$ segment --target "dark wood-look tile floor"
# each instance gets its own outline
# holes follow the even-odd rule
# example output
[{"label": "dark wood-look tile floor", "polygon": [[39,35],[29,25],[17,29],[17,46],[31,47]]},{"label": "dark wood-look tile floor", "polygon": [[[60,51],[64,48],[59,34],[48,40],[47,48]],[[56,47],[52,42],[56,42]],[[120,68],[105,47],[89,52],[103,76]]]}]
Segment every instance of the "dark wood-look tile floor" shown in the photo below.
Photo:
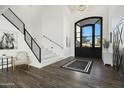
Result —
[{"label": "dark wood-look tile floor", "polygon": [[6,70],[2,71],[0,71],[0,87],[10,87],[15,88],[17,87],[22,88],[20,87],[29,88],[27,87],[32,88],[96,88],[103,87],[101,88],[108,87],[106,88],[117,87],[124,87],[124,80],[121,78],[119,73],[115,71],[110,67],[108,66],[104,66],[101,60],[91,59],[94,60],[94,61],[91,72],[90,74],[87,74],[79,72],[66,69],[62,68],[59,67],[63,65],[74,58],[73,57],[70,57],[56,63],[43,68],[39,69],[32,67],[31,66],[28,70],[26,66],[21,66],[17,67],[15,71],[12,71],[11,69],[7,72]]}]

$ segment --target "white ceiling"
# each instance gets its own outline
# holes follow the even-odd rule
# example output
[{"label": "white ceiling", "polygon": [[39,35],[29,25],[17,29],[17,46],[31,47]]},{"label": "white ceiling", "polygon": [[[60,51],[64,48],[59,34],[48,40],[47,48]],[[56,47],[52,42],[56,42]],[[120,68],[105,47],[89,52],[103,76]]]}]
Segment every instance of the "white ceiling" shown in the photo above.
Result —
[{"label": "white ceiling", "polygon": [[[68,7],[71,12],[71,13],[79,11],[78,12],[80,11],[78,9],[80,5],[70,5],[66,6]],[[81,12],[88,10],[86,9],[82,11]],[[88,5],[84,5],[84,7],[86,6]]]}]

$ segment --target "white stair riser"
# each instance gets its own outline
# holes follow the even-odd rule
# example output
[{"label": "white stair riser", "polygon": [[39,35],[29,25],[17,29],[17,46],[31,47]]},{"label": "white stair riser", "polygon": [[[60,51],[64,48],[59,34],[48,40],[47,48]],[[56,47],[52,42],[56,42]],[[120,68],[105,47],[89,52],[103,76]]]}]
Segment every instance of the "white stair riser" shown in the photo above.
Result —
[{"label": "white stair riser", "polygon": [[57,56],[56,54],[51,54],[53,55],[49,55],[41,56],[41,58],[47,58]]},{"label": "white stair riser", "polygon": [[53,56],[48,56],[40,58],[43,60],[51,59],[52,58],[59,57],[59,55],[51,55]]},{"label": "white stair riser", "polygon": [[61,60],[60,56],[55,53],[52,51],[42,47],[43,48],[41,52],[41,60],[42,64],[41,68],[48,65],[52,64],[60,60]]}]

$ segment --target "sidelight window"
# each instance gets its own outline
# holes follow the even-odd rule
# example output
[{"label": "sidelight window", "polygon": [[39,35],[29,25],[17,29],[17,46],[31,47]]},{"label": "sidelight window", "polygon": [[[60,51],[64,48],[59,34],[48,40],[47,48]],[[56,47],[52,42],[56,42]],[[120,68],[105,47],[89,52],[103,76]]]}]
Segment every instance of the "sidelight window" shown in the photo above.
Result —
[{"label": "sidelight window", "polygon": [[95,47],[101,47],[101,42],[100,44],[101,41],[101,37],[100,39],[101,35],[101,26],[100,22],[99,22],[95,24]]}]

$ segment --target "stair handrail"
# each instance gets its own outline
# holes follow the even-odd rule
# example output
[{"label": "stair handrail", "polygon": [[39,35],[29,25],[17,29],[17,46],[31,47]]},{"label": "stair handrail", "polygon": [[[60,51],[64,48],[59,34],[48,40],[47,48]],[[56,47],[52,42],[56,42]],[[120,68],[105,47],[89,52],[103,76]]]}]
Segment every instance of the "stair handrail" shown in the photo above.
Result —
[{"label": "stair handrail", "polygon": [[43,37],[49,41],[53,43],[62,49],[63,49],[63,46],[62,46],[48,37],[47,36],[42,34],[42,38]]}]

